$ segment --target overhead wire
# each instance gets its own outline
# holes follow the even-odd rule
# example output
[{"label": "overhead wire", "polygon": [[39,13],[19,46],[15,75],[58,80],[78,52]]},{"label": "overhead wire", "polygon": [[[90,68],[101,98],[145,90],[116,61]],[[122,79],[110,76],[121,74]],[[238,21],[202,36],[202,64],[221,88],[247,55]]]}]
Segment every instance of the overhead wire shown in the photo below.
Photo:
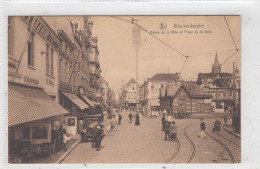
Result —
[{"label": "overhead wire", "polygon": [[161,42],[162,43],[168,47],[182,56],[186,57],[186,58],[182,67],[180,71],[180,74],[185,65],[187,61],[188,57],[189,57],[191,56],[187,56],[182,53],[165,42],[156,36],[149,32],[147,32],[149,31],[133,21],[135,20],[133,18],[132,21],[127,20],[122,18],[117,18],[119,17],[112,16],[113,18],[129,23],[138,27],[148,34],[150,35]]},{"label": "overhead wire", "polygon": [[230,34],[234,44],[236,48],[237,51],[238,49],[233,36],[231,32],[230,28],[227,21],[226,16],[224,16],[224,18],[228,28]]}]

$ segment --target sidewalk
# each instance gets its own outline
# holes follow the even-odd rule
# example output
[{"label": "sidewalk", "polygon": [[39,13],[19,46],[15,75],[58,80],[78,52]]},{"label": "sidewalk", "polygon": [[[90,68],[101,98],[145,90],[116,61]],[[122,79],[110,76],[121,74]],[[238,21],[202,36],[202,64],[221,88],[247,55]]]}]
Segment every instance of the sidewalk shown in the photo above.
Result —
[{"label": "sidewalk", "polygon": [[41,163],[47,164],[49,163],[54,164],[54,163],[58,164],[69,154],[80,141],[80,135],[75,135],[75,136],[71,138],[72,139],[68,141],[67,151],[64,150],[64,149],[58,152],[53,153],[48,157],[36,157],[28,163],[37,164],[43,164]]},{"label": "sidewalk", "polygon": [[224,129],[231,134],[235,135],[236,137],[241,138],[241,137],[240,133],[235,133],[235,131],[234,127],[230,124],[226,126],[225,125]]}]

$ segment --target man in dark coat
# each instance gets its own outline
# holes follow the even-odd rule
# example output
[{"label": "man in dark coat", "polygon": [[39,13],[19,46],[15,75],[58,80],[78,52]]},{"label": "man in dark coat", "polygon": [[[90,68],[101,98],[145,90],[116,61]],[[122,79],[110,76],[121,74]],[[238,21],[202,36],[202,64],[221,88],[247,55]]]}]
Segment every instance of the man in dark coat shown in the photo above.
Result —
[{"label": "man in dark coat", "polygon": [[97,127],[93,128],[92,135],[92,148],[96,148],[96,144],[97,134],[97,128],[95,128]]},{"label": "man in dark coat", "polygon": [[132,118],[133,116],[131,112],[130,112],[128,116],[129,118],[129,122],[132,123]]},{"label": "man in dark coat", "polygon": [[169,122],[166,122],[165,125],[164,129],[165,133],[165,141],[169,140],[167,139],[170,138],[169,135],[170,137],[170,128],[171,126]]},{"label": "man in dark coat", "polygon": [[118,116],[118,123],[120,126],[121,123],[122,117],[120,113]]},{"label": "man in dark coat", "polygon": [[215,131],[217,131],[217,134],[220,135],[221,127],[221,122],[218,117],[217,119],[216,117],[215,126]]},{"label": "man in dark coat", "polygon": [[140,125],[140,118],[138,113],[137,112],[136,117],[135,125]]},{"label": "man in dark coat", "polygon": [[96,134],[96,138],[95,143],[96,151],[100,151],[100,148],[101,142],[104,136],[103,131],[101,128],[101,126],[97,126]]},{"label": "man in dark coat", "polygon": [[161,120],[162,122],[162,131],[164,131],[165,119],[165,114],[163,114],[163,116]]},{"label": "man in dark coat", "polygon": [[201,119],[200,127],[201,131],[201,138],[205,138],[206,137],[206,133],[205,132],[206,126],[202,118]]}]

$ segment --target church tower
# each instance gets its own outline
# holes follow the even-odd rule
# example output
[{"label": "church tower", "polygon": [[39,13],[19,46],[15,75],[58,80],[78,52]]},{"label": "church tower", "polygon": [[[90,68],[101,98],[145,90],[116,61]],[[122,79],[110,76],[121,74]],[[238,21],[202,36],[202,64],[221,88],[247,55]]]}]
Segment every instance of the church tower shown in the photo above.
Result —
[{"label": "church tower", "polygon": [[212,73],[221,73],[221,64],[219,63],[217,53],[216,53],[214,65],[213,63],[212,68]]}]

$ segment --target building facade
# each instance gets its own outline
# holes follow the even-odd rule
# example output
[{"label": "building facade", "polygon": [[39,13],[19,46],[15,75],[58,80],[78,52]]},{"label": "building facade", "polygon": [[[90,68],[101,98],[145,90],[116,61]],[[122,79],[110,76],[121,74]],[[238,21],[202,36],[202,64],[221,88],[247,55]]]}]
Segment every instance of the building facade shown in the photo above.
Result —
[{"label": "building facade", "polygon": [[194,113],[210,113],[211,103],[211,95],[206,93],[201,87],[194,83],[190,82],[183,82],[176,85],[170,85],[166,87],[161,88],[160,91],[160,102],[161,108],[166,109],[168,113],[172,115],[177,113],[186,114],[188,115]]},{"label": "building facade", "polygon": [[140,97],[145,99],[143,99],[143,106],[145,110],[145,111],[149,111],[151,109],[155,109],[159,110],[160,108],[160,88],[165,87],[169,85],[174,85],[178,83],[179,81],[179,74],[177,73],[175,74],[156,74],[152,77],[147,79],[142,86],[141,92],[143,96]]},{"label": "building facade", "polygon": [[204,88],[207,93],[212,95],[212,105],[213,111],[218,112],[223,112],[228,111],[230,106],[233,99],[232,79],[233,77],[231,73],[225,73],[221,71],[221,66],[219,62],[218,61],[218,55],[216,54],[214,63],[212,66],[212,72],[210,73],[199,73],[198,75],[197,84]]},{"label": "building facade", "polygon": [[21,155],[23,147],[22,143],[25,142],[33,144],[37,147],[42,146],[42,143],[51,141],[51,126],[55,126],[56,122],[65,123],[65,115],[70,113],[63,108],[58,103],[59,98],[58,94],[59,84],[59,69],[58,65],[59,57],[59,52],[61,45],[59,38],[42,17],[30,16],[8,17],[8,130],[9,152],[9,157],[12,157],[12,154]]}]

